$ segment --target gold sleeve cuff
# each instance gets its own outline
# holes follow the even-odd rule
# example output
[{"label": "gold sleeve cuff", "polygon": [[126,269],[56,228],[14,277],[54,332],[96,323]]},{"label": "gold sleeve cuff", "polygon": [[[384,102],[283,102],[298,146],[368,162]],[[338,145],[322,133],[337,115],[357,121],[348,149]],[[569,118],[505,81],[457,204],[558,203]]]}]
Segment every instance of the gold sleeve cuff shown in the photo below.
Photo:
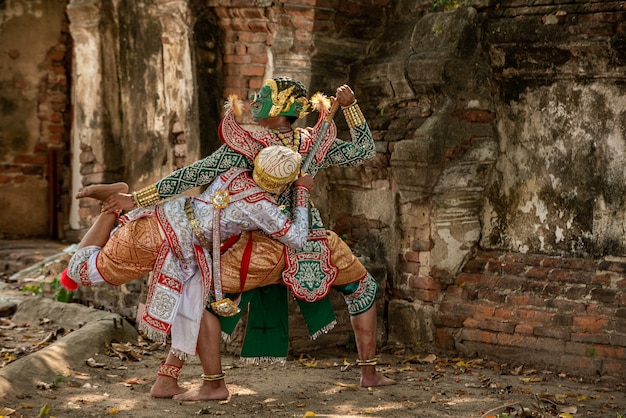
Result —
[{"label": "gold sleeve cuff", "polygon": [[366,122],[365,118],[358,105],[356,99],[353,103],[348,106],[342,107],[343,113],[349,128],[352,129]]},{"label": "gold sleeve cuff", "polygon": [[155,185],[153,184],[132,193],[135,203],[137,207],[143,207],[155,204],[160,201],[160,197]]}]

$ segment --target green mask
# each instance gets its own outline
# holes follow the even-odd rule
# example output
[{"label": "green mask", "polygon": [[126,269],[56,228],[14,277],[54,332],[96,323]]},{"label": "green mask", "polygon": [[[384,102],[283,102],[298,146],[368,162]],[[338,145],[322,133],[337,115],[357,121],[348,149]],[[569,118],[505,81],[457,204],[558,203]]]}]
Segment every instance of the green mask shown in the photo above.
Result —
[{"label": "green mask", "polygon": [[306,90],[303,85],[295,80],[284,78],[276,78],[266,80],[258,93],[256,93],[251,106],[251,111],[253,119],[262,119],[280,116],[292,116],[298,118],[302,118],[308,114],[309,103],[306,97]]}]

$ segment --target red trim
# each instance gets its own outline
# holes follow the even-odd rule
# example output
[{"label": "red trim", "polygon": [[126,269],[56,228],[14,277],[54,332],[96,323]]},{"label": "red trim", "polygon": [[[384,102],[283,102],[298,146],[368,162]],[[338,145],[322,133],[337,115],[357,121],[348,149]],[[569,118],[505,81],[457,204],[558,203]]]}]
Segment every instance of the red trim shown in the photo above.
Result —
[{"label": "red trim", "polygon": [[247,244],[242,257],[240,273],[240,292],[243,292],[245,283],[246,282],[251,258],[253,243],[253,236],[250,232],[249,236],[249,240]]},{"label": "red trim", "polygon": [[224,253],[229,249],[238,241],[241,236],[241,234],[237,234],[230,237],[220,245],[220,250],[222,254]]}]

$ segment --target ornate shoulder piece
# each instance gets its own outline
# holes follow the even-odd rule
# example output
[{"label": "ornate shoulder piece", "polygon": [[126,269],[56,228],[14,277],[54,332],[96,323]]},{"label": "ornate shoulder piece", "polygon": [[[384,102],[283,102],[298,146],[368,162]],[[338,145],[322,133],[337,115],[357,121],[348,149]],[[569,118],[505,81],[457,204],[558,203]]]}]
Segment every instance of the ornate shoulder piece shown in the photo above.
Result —
[{"label": "ornate shoulder piece", "polygon": [[241,114],[241,109],[242,103],[235,95],[231,95],[225,105],[225,113],[218,128],[218,134],[223,143],[224,143],[237,152],[253,160],[258,151],[258,146],[251,137],[250,132],[245,129],[237,122],[236,118],[237,114]]}]

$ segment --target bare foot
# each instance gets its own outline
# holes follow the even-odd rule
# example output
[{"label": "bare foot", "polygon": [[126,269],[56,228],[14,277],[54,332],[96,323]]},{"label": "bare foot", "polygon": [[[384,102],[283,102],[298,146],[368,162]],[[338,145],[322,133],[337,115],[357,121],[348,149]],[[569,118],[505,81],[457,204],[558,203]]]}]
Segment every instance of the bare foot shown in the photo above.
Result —
[{"label": "bare foot", "polygon": [[223,380],[216,382],[204,382],[199,386],[173,397],[174,400],[183,401],[193,401],[216,400],[226,400],[229,396],[229,392]]},{"label": "bare foot", "polygon": [[162,376],[158,376],[156,381],[151,388],[150,395],[154,398],[171,398],[176,395],[180,395],[188,390],[178,385],[178,381],[170,377]]},{"label": "bare foot", "polygon": [[394,380],[385,376],[381,373],[374,370],[374,373],[368,372],[363,371],[361,375],[360,384],[361,387],[371,387],[384,386],[395,385],[397,382]]},{"label": "bare foot", "polygon": [[100,184],[87,186],[76,194],[76,199],[87,198],[93,198],[102,201],[106,200],[110,196],[120,193],[128,193],[129,187],[126,183],[122,182],[116,182],[118,183],[106,184]]}]

